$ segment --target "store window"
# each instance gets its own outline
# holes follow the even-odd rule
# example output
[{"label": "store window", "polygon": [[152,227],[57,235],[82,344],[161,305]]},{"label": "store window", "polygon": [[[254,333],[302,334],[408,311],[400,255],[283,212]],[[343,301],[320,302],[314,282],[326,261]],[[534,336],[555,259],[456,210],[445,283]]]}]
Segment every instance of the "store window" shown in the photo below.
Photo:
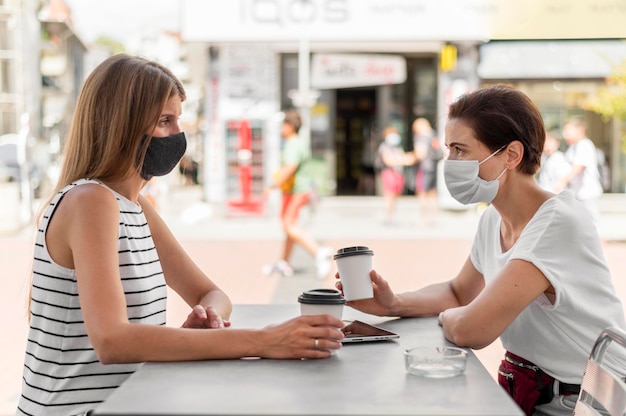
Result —
[{"label": "store window", "polygon": [[[603,121],[599,114],[586,110],[586,103],[593,97],[597,90],[604,83],[594,80],[548,80],[526,80],[509,83],[529,96],[537,106],[542,116],[546,130],[555,133],[557,137],[562,138],[562,129],[567,120],[573,117],[579,117],[585,120],[587,127],[587,136],[594,142],[595,146],[603,151],[608,158],[609,168],[611,177],[610,186],[613,191],[623,189],[626,182],[626,151],[620,148],[621,138],[615,132],[615,127],[612,122]],[[496,84],[505,80],[491,80],[483,86]],[[561,150],[566,151],[567,145],[562,139]]]},{"label": "store window", "polygon": [[439,127],[436,119],[437,113],[437,70],[435,65],[431,59],[424,61],[417,61],[412,72],[414,85],[413,90],[414,90],[412,106],[413,118],[423,117],[429,120],[435,129]]}]

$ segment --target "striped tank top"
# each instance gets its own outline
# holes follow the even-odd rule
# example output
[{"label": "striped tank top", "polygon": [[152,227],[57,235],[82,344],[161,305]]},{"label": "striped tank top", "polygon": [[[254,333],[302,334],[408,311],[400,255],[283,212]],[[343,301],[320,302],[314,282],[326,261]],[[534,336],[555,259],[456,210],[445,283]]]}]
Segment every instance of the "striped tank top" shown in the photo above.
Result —
[{"label": "striped tank top", "polygon": [[[75,270],[65,268],[52,261],[46,246],[45,235],[49,221],[56,207],[67,192],[74,187],[89,183],[103,184],[93,180],[82,179],[65,187],[53,199],[43,215],[36,238],[34,253],[30,323],[25,358],[21,396],[17,411],[17,415],[70,415],[81,414],[96,407],[138,368],[139,364],[118,364],[104,365],[100,363],[87,335],[80,306]],[[166,286],[159,258],[142,208],[109,188],[119,202],[120,219],[118,241],[119,269],[127,306],[127,316],[131,323],[166,325]]]}]

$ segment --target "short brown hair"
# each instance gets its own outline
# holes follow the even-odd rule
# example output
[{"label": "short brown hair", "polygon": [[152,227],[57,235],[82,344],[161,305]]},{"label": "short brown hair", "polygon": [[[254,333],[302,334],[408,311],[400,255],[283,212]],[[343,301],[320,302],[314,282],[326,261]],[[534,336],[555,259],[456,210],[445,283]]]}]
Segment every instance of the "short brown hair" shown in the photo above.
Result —
[{"label": "short brown hair", "polygon": [[288,110],[283,114],[285,114],[283,122],[291,125],[297,133],[300,129],[302,124],[301,118],[298,112],[294,110]]},{"label": "short brown hair", "polygon": [[473,131],[477,139],[487,146],[493,152],[516,140],[522,143],[524,150],[524,155],[519,167],[520,171],[529,175],[535,174],[540,166],[541,155],[545,140],[545,128],[541,114],[529,97],[522,92],[510,86],[500,84],[482,88],[462,96],[450,106],[448,119],[458,119],[468,124]]}]

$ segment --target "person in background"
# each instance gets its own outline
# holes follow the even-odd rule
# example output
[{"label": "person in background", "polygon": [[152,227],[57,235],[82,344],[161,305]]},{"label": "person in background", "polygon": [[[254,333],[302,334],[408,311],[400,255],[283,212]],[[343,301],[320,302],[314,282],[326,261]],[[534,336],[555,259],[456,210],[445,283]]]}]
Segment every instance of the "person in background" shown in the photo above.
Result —
[{"label": "person in background", "polygon": [[141,193],[158,211],[160,208],[160,202],[163,195],[162,191],[166,184],[162,184],[156,177],[154,177],[147,181],[146,185],[142,188]]},{"label": "person in background", "polygon": [[586,123],[580,118],[572,118],[563,126],[563,137],[568,145],[565,155],[566,161],[570,164],[571,168],[568,173],[562,176],[557,183],[557,190],[570,189],[578,199],[584,203],[591,213],[593,218],[597,222],[599,215],[598,200],[603,193],[603,190],[600,178],[596,148],[594,144],[586,135]]},{"label": "person in background", "polygon": [[357,194],[362,195],[376,195],[376,172],[375,163],[379,141],[378,138],[378,133],[376,128],[368,128],[363,138],[363,145],[361,157],[361,170],[356,189]]},{"label": "person in background", "polygon": [[412,153],[408,153],[403,150],[401,137],[397,129],[393,126],[388,126],[383,129],[383,140],[379,146],[376,164],[380,171],[383,188],[383,192],[385,212],[385,218],[383,223],[386,225],[397,225],[394,217],[397,198],[402,194],[404,188],[405,180],[403,171],[405,166],[411,165],[415,163],[415,159]]},{"label": "person in background", "polygon": [[559,150],[561,142],[555,133],[551,132],[546,132],[546,138],[541,158],[541,166],[537,176],[538,183],[543,188],[554,193],[559,193],[562,189],[557,188],[557,184],[558,180],[567,174],[571,170],[571,166],[567,162],[563,153]]},{"label": "person in background", "polygon": [[[568,191],[556,195],[540,187],[535,180],[545,139],[545,131],[541,114],[533,102],[519,90],[503,85],[496,85],[477,90],[462,96],[450,106],[445,131],[445,143],[451,153],[444,163],[444,178],[451,195],[462,204],[483,202],[491,204],[481,216],[470,254],[458,274],[450,280],[405,293],[394,293],[389,283],[373,269],[370,274],[374,290],[374,299],[348,301],[347,306],[375,315],[404,317],[437,316],[446,338],[458,346],[481,349],[499,338],[507,351],[499,369],[498,381],[527,415],[571,415],[577,399],[586,363],[595,340],[603,329],[613,326],[626,330],[623,306],[615,291],[599,237],[588,210]],[[626,356],[611,356],[608,362],[619,375],[626,372]],[[340,280],[335,286],[342,288]]]},{"label": "person in background", "polygon": [[[119,53],[104,60],[87,78],[79,96],[65,147],[60,177],[40,216],[34,254],[30,303],[30,326],[25,355],[22,389],[17,411],[18,415],[83,415],[100,404],[145,361],[182,361],[237,358],[250,356],[283,359],[324,358],[331,356],[329,349],[340,348],[342,321],[328,315],[300,317],[261,329],[233,329],[229,320],[232,308],[231,299],[192,260],[177,241],[154,207],[140,192],[150,178],[167,174],[176,166],[186,149],[186,138],[178,123],[185,92],[182,85],[169,70],[156,62]],[[188,317],[179,328],[165,326],[167,286],[178,293],[190,306]]]},{"label": "person in background", "polygon": [[419,165],[416,178],[416,195],[420,202],[422,221],[423,225],[433,225],[436,219],[438,209],[437,192],[437,170],[439,161],[443,158],[443,153],[439,139],[435,133],[429,121],[425,118],[417,118],[412,124],[415,159]]},{"label": "person in background", "polygon": [[316,275],[319,280],[327,277],[330,271],[333,251],[330,247],[321,246],[298,225],[299,214],[302,208],[311,202],[313,180],[307,167],[307,163],[312,157],[309,145],[300,138],[298,133],[302,123],[300,115],[294,110],[286,111],[282,125],[281,134],[284,140],[282,154],[282,166],[280,170],[275,176],[271,185],[263,191],[266,196],[274,189],[282,189],[282,204],[280,216],[283,229],[285,233],[282,256],[274,265],[264,265],[263,274],[279,274],[283,276],[293,276],[293,270],[289,263],[293,249],[296,244],[300,245],[315,258]]},{"label": "person in background", "polygon": [[199,185],[199,163],[193,159],[192,155],[184,155],[179,164],[179,172],[182,177],[184,185]]}]

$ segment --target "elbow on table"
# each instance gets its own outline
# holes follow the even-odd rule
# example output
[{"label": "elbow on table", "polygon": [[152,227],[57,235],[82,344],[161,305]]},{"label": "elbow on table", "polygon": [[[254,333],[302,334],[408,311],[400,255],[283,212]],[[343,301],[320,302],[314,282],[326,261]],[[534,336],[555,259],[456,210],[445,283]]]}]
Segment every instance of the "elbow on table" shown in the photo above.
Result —
[{"label": "elbow on table", "polygon": [[447,323],[444,327],[444,332],[447,339],[451,342],[460,347],[464,347],[471,348],[476,350],[484,348],[495,340],[490,337],[486,337],[483,329],[467,324],[465,324],[460,320],[452,323]]},{"label": "elbow on table", "polygon": [[127,363],[128,360],[123,359],[122,355],[119,350],[112,345],[106,344],[93,347],[99,360],[101,364],[105,365],[114,364],[120,364]]},{"label": "elbow on table", "polygon": [[127,351],[127,346],[121,345],[120,338],[112,335],[107,336],[103,336],[92,342],[96,354],[100,363],[105,365],[114,364],[123,364],[136,362],[138,361],[128,356]]}]

